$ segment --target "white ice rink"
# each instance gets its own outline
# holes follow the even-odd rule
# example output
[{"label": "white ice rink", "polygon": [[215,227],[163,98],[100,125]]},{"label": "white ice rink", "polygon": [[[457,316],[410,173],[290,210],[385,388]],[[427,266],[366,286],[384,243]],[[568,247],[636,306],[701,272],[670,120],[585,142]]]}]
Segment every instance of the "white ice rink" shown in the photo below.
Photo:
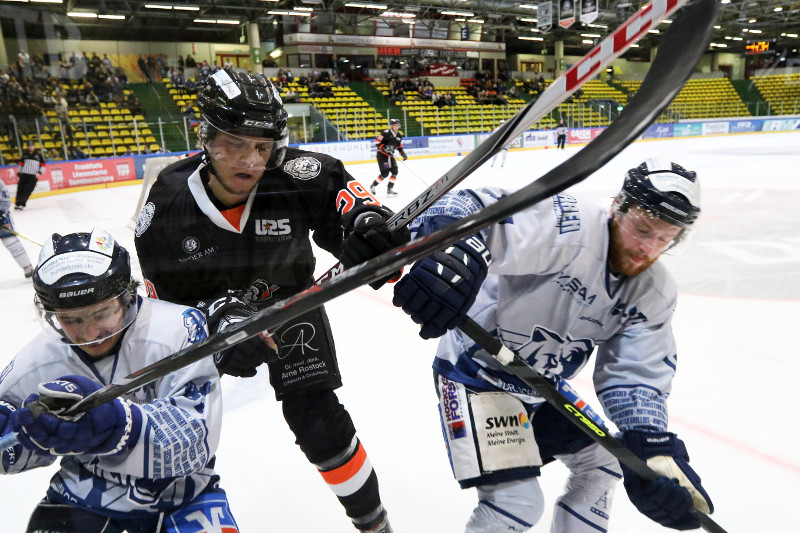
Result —
[{"label": "white ice rink", "polygon": [[[685,440],[692,460],[717,508],[712,517],[730,533],[799,531],[796,503],[800,478],[800,435],[793,405],[800,368],[800,353],[793,332],[800,314],[800,133],[768,133],[636,143],[575,189],[607,205],[621,184],[625,171],[652,155],[666,156],[699,173],[703,188],[703,211],[689,247],[680,257],[665,257],[682,290],[675,319],[679,364],[670,403],[670,428]],[[375,291],[365,287],[327,304],[345,384],[338,394],[351,414],[380,479],[383,499],[397,533],[460,532],[476,501],[474,491],[461,491],[451,475],[441,435],[430,367],[436,341],[420,341],[415,324],[391,304],[391,287]],[[251,379],[223,378],[226,414],[217,466],[241,532],[308,532],[349,533],[354,531],[338,502],[296,446],[269,387],[266,371]],[[138,185],[31,199],[25,212],[13,212],[17,231],[41,242],[52,232],[90,231],[93,226],[105,227],[133,253],[133,234],[126,224],[132,216],[140,190]],[[31,286],[5,249],[0,249],[0,368],[40,330],[33,314]],[[579,150],[571,146],[565,150],[511,151],[504,168],[484,166],[464,182],[465,187],[491,183],[518,189]],[[0,479],[0,532],[22,532],[33,507],[43,495],[56,466]],[[413,159],[399,165],[398,196],[384,201],[398,209],[457,162],[452,158]],[[620,483],[612,513],[610,532],[642,533],[667,531],[639,514],[629,502]],[[545,467],[541,479],[549,507],[560,491],[566,471],[558,464]],[[577,389],[600,411],[591,386],[591,363],[576,380]],[[365,185],[376,175],[376,162],[346,168]],[[334,262],[324,251],[318,256],[320,273]],[[550,510],[532,531],[549,532]],[[33,260],[39,247],[23,242]]]}]

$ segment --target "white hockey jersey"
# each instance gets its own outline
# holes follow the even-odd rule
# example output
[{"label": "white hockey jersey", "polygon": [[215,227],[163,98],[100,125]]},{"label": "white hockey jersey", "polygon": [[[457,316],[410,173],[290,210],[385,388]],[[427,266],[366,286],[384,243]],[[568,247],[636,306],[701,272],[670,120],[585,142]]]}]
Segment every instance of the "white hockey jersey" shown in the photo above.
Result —
[{"label": "white hockey jersey", "polygon": [[[561,193],[486,229],[483,234],[493,257],[489,274],[469,315],[546,377],[571,379],[583,368],[597,347],[594,385],[606,413],[621,430],[637,428],[665,431],[668,423],[666,404],[676,366],[676,350],[671,324],[677,293],[673,278],[658,261],[639,276],[617,278],[608,270],[609,220],[608,209]],[[478,390],[504,390],[534,404],[542,401],[529,387],[510,373],[457,329],[442,336],[434,363],[436,372]],[[448,194],[409,226],[415,234],[428,233],[451,220],[464,217],[511,193],[494,187]]]},{"label": "white hockey jersey", "polygon": [[[222,402],[218,373],[211,358],[206,358],[144,386],[123,397],[142,407],[143,421],[138,443],[129,451],[113,456],[80,455],[62,457],[59,471],[52,477],[48,494],[52,500],[69,503],[108,516],[130,516],[139,513],[168,511],[186,504],[198,496],[212,480],[214,456],[220,438]],[[140,298],[140,309],[135,320],[125,333],[117,353],[95,362],[42,333],[22,349],[0,375],[0,399],[17,407],[42,383],[67,375],[81,375],[105,384],[128,375],[206,337],[207,329],[204,315],[195,309],[161,301]],[[36,455],[19,446],[2,452],[1,474],[13,474],[52,464],[57,457]]]}]

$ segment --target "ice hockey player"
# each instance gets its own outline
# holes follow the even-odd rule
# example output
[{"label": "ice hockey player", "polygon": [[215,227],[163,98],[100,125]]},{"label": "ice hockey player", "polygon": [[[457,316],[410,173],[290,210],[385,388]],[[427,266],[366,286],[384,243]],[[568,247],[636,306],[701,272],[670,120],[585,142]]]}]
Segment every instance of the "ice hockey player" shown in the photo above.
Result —
[{"label": "ice hockey player", "polygon": [[95,407],[78,416],[69,416],[63,411],[99,388],[160,360],[207,336],[205,316],[196,309],[138,297],[127,251],[107,232],[96,228],[90,233],[53,234],[45,243],[33,276],[35,308],[44,331],[24,347],[2,373],[0,384],[0,435],[17,432],[21,443],[1,452],[0,474],[14,474],[54,464],[58,458],[62,460],[45,495],[30,517],[26,533],[96,533],[200,531],[198,516],[211,516],[212,509],[226,533],[239,531],[214,468],[214,456],[220,436],[222,409],[218,372],[210,359],[202,360],[122,396]]},{"label": "ice hockey player", "polygon": [[387,187],[387,195],[392,196],[398,195],[394,188],[398,172],[398,167],[395,155],[395,151],[399,153],[405,162],[408,158],[402,146],[402,141],[403,135],[399,132],[400,124],[400,119],[394,118],[390,120],[390,126],[379,134],[375,140],[377,148],[377,160],[379,168],[379,175],[370,186],[370,190],[372,194],[376,194],[377,186],[385,179],[389,176],[389,183]]},{"label": "ice hockey player", "polygon": [[[507,155],[509,149],[507,145],[501,148],[500,152],[495,153],[493,157],[491,162],[490,167],[493,167],[498,155],[502,152],[501,167],[503,167],[506,161]],[[493,131],[497,131],[504,123],[505,125],[505,120],[500,120],[498,127]]]},{"label": "ice hockey player", "polygon": [[[136,224],[136,247],[150,296],[198,307],[208,314],[209,329],[214,333],[312,285],[315,263],[310,238],[349,267],[409,240],[408,232],[390,232],[384,221],[392,214],[346,172],[341,161],[323,154],[288,148],[287,116],[276,88],[262,75],[223,69],[212,75],[197,100],[202,115],[198,135],[204,152],[164,168],[155,182]],[[392,531],[380,498],[377,477],[350,417],[334,391],[342,385],[331,330],[324,308],[319,308],[283,325],[269,336],[251,338],[219,354],[216,361],[220,373],[244,377],[255,376],[258,365],[267,362],[271,384],[298,445],[336,495],[357,530],[383,532]],[[306,339],[304,349],[296,349],[297,338]]]},{"label": "ice hockey player", "polygon": [[30,278],[33,273],[33,267],[27,253],[17,235],[8,230],[14,230],[13,223],[10,212],[11,204],[10,195],[7,188],[4,183],[0,180],[0,240],[23,270],[25,277]]},{"label": "ice hockey player", "polygon": [[[527,531],[542,517],[544,500],[537,478],[542,465],[559,458],[570,471],[563,493],[556,500],[551,531],[558,533],[607,531],[614,487],[622,476],[629,497],[639,511],[663,526],[680,530],[700,527],[692,505],[707,513],[714,509],[688,459],[685,443],[667,429],[667,401],[676,367],[676,347],[670,326],[677,293],[675,282],[657,258],[686,239],[700,211],[700,190],[696,174],[677,165],[649,160],[627,172],[622,189],[612,202],[611,210],[563,193],[526,209],[478,234],[420,261],[395,285],[394,302],[420,324],[422,338],[442,337],[433,363],[444,433],[453,471],[462,488],[477,487],[478,503],[465,528],[468,533]],[[566,381],[577,375],[597,347],[594,384],[605,412],[621,431],[621,441],[663,475],[650,483],[636,476],[540,397],[454,327],[466,313],[555,384],[568,391]],[[412,223],[412,234],[425,234],[494,203],[508,193],[502,189],[486,188],[448,194]]]}]

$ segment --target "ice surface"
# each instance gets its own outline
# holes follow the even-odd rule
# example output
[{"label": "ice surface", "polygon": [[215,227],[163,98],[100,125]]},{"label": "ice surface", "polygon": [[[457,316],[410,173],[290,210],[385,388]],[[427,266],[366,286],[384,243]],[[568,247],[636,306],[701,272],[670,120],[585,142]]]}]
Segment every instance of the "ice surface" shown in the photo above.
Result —
[{"label": "ice surface", "polygon": [[[799,431],[790,414],[800,363],[794,334],[800,309],[800,133],[759,134],[637,142],[574,190],[606,205],[621,184],[625,171],[652,156],[667,157],[699,173],[703,189],[703,214],[682,256],[664,258],[677,278],[681,294],[674,323],[679,349],[679,367],[670,402],[671,428],[686,441],[693,464],[718,509],[712,517],[732,532],[788,531],[796,528],[794,502],[800,480]],[[417,327],[390,303],[392,289],[361,289],[328,304],[345,385],[338,394],[350,412],[379,476],[383,498],[396,532],[460,532],[475,503],[474,491],[461,491],[451,475],[439,424],[430,367],[435,343],[417,338]],[[263,372],[251,379],[223,378],[226,414],[217,465],[241,532],[352,532],[352,528],[338,502],[295,445]],[[52,232],[90,231],[94,225],[107,229],[133,252],[133,234],[126,224],[134,210],[140,187],[128,186],[31,199],[25,212],[13,212],[17,230],[41,243]],[[2,365],[39,331],[31,303],[32,289],[9,254],[0,248],[0,332]],[[497,185],[517,189],[577,152],[577,146],[562,150],[510,151],[504,167],[484,165],[462,186]],[[55,467],[0,479],[1,531],[23,532],[30,512],[44,493]],[[380,199],[399,209],[454,165],[458,158],[412,159],[399,166],[398,197]],[[648,533],[666,531],[634,510],[620,484],[611,519],[610,532]],[[560,491],[566,471],[558,464],[546,467],[541,480],[549,507]],[[365,185],[377,174],[376,162],[346,167]],[[575,381],[576,388],[599,410],[587,369]],[[533,531],[549,531],[549,510]],[[319,261],[320,273],[334,262],[324,251]],[[39,247],[23,241],[34,261]]]}]

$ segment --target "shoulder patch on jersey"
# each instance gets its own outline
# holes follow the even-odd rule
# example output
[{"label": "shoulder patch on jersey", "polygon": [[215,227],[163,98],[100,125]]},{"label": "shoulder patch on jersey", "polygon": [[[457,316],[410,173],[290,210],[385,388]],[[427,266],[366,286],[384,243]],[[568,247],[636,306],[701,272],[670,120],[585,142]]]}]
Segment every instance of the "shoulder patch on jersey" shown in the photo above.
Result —
[{"label": "shoulder patch on jersey", "polygon": [[290,160],[284,164],[283,170],[294,178],[302,180],[309,180],[315,178],[320,174],[322,166],[321,162],[315,158],[307,156],[304,156]]},{"label": "shoulder patch on jersey", "polygon": [[190,308],[182,312],[184,322],[184,326],[187,330],[189,344],[193,344],[205,339],[208,336],[205,329],[206,321],[205,315],[196,309]]},{"label": "shoulder patch on jersey", "polygon": [[155,205],[151,202],[147,202],[142,208],[137,219],[135,230],[135,236],[140,237],[148,228],[154,215],[155,209]]}]

